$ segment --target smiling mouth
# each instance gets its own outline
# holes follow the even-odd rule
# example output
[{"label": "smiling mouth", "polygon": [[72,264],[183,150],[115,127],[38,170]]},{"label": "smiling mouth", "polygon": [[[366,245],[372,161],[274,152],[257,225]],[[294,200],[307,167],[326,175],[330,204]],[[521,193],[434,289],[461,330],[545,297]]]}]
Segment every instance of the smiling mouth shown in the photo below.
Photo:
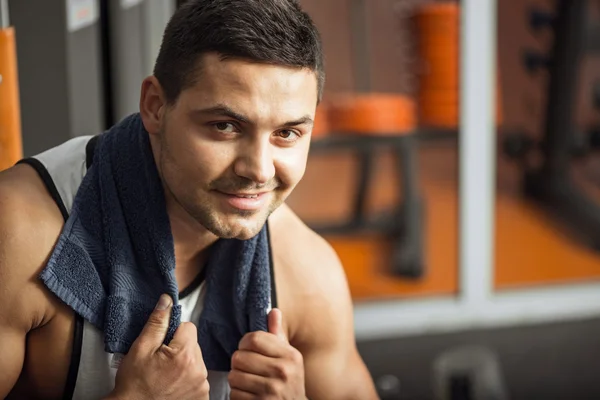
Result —
[{"label": "smiling mouth", "polygon": [[265,192],[253,194],[244,194],[236,193],[234,194],[225,192],[217,191],[217,192],[224,203],[228,206],[238,210],[247,211],[257,211],[261,209],[266,205],[268,197],[269,192]]}]

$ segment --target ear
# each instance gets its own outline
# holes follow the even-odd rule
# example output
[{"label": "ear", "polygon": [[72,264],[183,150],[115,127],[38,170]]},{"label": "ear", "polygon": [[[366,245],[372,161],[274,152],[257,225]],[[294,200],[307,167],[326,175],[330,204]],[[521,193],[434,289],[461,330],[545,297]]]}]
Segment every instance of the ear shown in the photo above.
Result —
[{"label": "ear", "polygon": [[149,76],[142,82],[140,100],[140,113],[144,126],[148,132],[152,135],[159,133],[167,104],[162,88],[157,78],[153,76]]}]

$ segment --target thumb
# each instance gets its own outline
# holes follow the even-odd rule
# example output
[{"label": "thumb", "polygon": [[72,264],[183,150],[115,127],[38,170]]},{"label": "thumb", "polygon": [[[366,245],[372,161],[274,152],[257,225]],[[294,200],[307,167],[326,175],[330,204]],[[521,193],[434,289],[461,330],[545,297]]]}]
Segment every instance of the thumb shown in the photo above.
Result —
[{"label": "thumb", "polygon": [[155,308],[148,319],[137,340],[144,342],[145,345],[150,346],[154,349],[158,349],[162,346],[168,331],[171,313],[172,301],[170,295],[162,294]]},{"label": "thumb", "polygon": [[284,341],[287,342],[287,337],[284,330],[283,325],[283,319],[281,310],[275,308],[269,313],[268,320],[268,326],[269,332],[277,336]]}]

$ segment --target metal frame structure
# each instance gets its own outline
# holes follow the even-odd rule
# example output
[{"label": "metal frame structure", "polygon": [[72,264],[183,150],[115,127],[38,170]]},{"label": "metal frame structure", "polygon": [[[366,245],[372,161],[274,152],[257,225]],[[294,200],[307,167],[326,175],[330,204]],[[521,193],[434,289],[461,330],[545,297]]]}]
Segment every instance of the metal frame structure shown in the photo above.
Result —
[{"label": "metal frame structure", "polygon": [[572,160],[571,145],[575,128],[575,109],[577,102],[578,79],[581,62],[585,53],[587,34],[587,0],[560,0],[553,23],[554,37],[554,44],[548,68],[550,75],[543,142],[541,148],[544,162],[538,169],[529,168],[525,169],[524,190],[526,195],[546,210],[550,218],[570,229],[575,234],[587,245],[596,250],[600,250],[600,206],[580,189],[570,176],[570,167]]},{"label": "metal frame structure", "polygon": [[[320,234],[352,234],[363,231],[376,231],[384,234],[395,242],[391,274],[411,278],[421,277],[425,272],[423,241],[424,237],[424,205],[418,185],[417,139],[414,131],[392,135],[370,135],[345,133],[340,136],[334,135],[314,141],[310,150],[316,152],[325,151],[329,153],[339,151],[349,151],[357,156],[356,184],[354,191],[353,214],[349,220],[341,224],[331,225],[325,224],[310,226]],[[378,153],[382,149],[393,149],[398,172],[397,189],[401,200],[390,210],[374,217],[367,216],[366,202],[372,180],[374,163]]]},{"label": "metal frame structure", "polygon": [[497,13],[497,0],[462,0],[461,22],[461,116],[459,138],[460,147],[459,220],[460,252],[459,293],[449,297],[357,303],[354,310],[356,336],[359,341],[424,334],[582,319],[600,316],[600,283],[583,283],[511,290],[495,291],[493,283],[494,269],[494,206],[495,192],[496,138],[494,118],[496,81]]},{"label": "metal frame structure", "polygon": [[[425,267],[423,243],[424,217],[424,205],[417,182],[418,173],[417,132],[413,131],[385,135],[370,133],[357,134],[348,132],[338,132],[312,142],[311,149],[316,152],[331,152],[348,151],[353,153],[357,159],[356,182],[354,190],[353,214],[349,220],[335,225],[328,224],[310,225],[314,230],[321,234],[351,234],[364,231],[375,231],[382,233],[394,243],[390,275],[412,278],[419,278],[425,274]],[[368,93],[372,92],[370,32],[365,0],[349,0],[349,5],[354,74],[354,88],[357,93]],[[378,152],[381,148],[392,149],[398,172],[397,188],[400,200],[391,209],[373,218],[367,216],[366,203],[372,181],[374,165]]]}]

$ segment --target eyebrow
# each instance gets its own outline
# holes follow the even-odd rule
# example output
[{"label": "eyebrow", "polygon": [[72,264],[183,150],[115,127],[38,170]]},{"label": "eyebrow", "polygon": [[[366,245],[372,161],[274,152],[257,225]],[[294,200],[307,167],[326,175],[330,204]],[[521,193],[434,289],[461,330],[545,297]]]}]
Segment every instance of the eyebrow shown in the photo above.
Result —
[{"label": "eyebrow", "polygon": [[284,127],[292,127],[306,124],[309,125],[314,125],[314,122],[312,118],[308,115],[306,115],[297,120],[291,121],[289,121],[283,124]]},{"label": "eyebrow", "polygon": [[[216,106],[204,109],[194,111],[194,113],[206,115],[218,115],[228,117],[234,119],[243,123],[251,124],[252,123],[250,119],[244,115],[235,111],[231,108],[223,104],[218,104]],[[308,115],[306,115],[298,119],[286,122],[281,126],[286,127],[290,127],[302,125],[306,124],[313,125],[314,123],[313,119]]]},{"label": "eyebrow", "polygon": [[196,110],[193,112],[196,114],[225,116],[245,123],[250,123],[250,119],[243,115],[234,111],[234,110],[229,107],[222,104],[218,104],[216,106],[208,108]]}]

